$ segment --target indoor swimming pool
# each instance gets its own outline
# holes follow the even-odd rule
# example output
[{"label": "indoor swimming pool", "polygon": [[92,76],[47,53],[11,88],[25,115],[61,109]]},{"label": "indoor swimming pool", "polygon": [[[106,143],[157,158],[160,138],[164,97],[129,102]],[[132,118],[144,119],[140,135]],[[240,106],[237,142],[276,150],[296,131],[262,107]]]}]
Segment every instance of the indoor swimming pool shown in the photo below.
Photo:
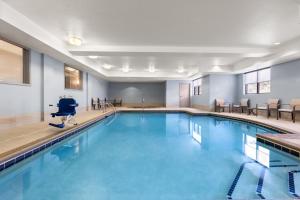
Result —
[{"label": "indoor swimming pool", "polygon": [[5,170],[0,173],[0,200],[63,200],[67,199],[78,200],[145,200],[162,199],[166,200],[233,199],[292,199],[300,195],[300,163],[296,158],[264,145],[256,141],[256,133],[276,133],[272,130],[251,124],[223,118],[208,116],[194,116],[183,113],[168,113],[122,112],[107,118],[82,131],[78,134],[36,154]]}]

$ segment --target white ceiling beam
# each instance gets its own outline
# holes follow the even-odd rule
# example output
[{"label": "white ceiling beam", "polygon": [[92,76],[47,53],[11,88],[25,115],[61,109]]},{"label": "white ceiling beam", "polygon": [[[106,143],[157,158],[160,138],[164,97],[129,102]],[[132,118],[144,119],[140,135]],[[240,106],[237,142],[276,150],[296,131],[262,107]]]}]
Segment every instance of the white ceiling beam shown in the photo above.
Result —
[{"label": "white ceiling beam", "polygon": [[242,55],[245,57],[262,57],[273,52],[268,48],[231,47],[188,47],[166,46],[83,46],[81,47],[77,47],[69,49],[69,50],[73,55],[80,56],[98,55],[99,56],[117,54],[115,55],[126,54],[134,54],[157,53],[168,53],[175,54],[173,53],[188,54],[227,54]]},{"label": "white ceiling beam", "polygon": [[254,70],[272,66],[294,60],[299,59],[300,59],[300,37],[299,37],[275,48],[274,47],[273,53],[267,56],[260,58],[247,58],[242,60],[238,62],[233,65],[233,72],[236,73],[241,73]]}]

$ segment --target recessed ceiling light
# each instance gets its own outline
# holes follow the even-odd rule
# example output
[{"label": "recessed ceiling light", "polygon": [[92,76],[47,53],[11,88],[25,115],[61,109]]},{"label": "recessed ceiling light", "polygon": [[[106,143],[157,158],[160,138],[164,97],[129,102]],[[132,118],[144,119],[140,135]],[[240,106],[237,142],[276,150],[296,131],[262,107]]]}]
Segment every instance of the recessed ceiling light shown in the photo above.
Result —
[{"label": "recessed ceiling light", "polygon": [[213,65],[212,72],[220,72],[221,71],[221,67],[219,65],[215,65],[214,67]]},{"label": "recessed ceiling light", "polygon": [[150,65],[148,71],[152,73],[156,72],[157,70],[156,71],[155,66],[151,65],[151,67]]},{"label": "recessed ceiling light", "polygon": [[178,73],[182,73],[186,71],[185,70],[184,67],[180,66],[177,70]]},{"label": "recessed ceiling light", "polygon": [[87,57],[91,58],[89,59],[97,59],[99,57],[97,56],[92,55]]},{"label": "recessed ceiling light", "polygon": [[273,45],[277,46],[281,44],[280,42],[274,42]]},{"label": "recessed ceiling light", "polygon": [[82,41],[79,37],[75,37],[73,36],[69,38],[69,43],[72,45],[77,46],[81,46],[82,42]]},{"label": "recessed ceiling light", "polygon": [[122,71],[127,73],[128,72],[132,69],[129,68],[129,65],[126,65],[122,67]]},{"label": "recessed ceiling light", "polygon": [[114,66],[107,64],[103,64],[103,68],[108,69],[110,69]]}]

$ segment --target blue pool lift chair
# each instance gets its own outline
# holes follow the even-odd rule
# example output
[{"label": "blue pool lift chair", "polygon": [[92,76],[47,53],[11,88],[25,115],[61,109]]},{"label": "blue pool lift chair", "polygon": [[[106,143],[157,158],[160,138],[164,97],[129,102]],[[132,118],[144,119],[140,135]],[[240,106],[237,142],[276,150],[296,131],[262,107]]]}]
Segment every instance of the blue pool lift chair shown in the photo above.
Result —
[{"label": "blue pool lift chair", "polygon": [[[50,126],[53,126],[59,128],[63,128],[65,127],[65,123],[70,123],[74,125],[77,125],[76,120],[75,122],[76,109],[74,108],[78,107],[78,104],[75,99],[71,98],[61,98],[59,101],[58,105],[57,103],[58,110],[59,111],[55,113],[51,113],[52,118],[57,117],[61,117],[61,119],[62,123],[60,124],[49,123]],[[48,106],[52,106],[54,105],[50,105]]]}]

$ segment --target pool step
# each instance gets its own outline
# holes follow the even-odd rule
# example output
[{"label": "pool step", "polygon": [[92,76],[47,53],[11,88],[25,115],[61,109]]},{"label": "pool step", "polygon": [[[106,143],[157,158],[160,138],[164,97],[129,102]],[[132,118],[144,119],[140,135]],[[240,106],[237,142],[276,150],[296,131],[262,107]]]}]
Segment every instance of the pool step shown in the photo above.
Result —
[{"label": "pool step", "polygon": [[300,170],[293,170],[289,172],[288,173],[288,184],[289,192],[293,197],[298,199],[300,198],[299,194],[296,193],[295,186],[294,174],[297,173],[299,173],[300,171]]},{"label": "pool step", "polygon": [[262,193],[262,191],[264,180],[265,175],[266,167],[262,167],[261,170],[260,176],[258,181],[257,186],[256,192],[257,196],[261,199],[265,199],[265,198]]},{"label": "pool step", "polygon": [[245,166],[248,163],[252,163],[250,162],[246,162],[242,164],[239,169],[234,179],[234,181],[233,181],[227,194],[227,199],[232,199],[232,195],[238,182],[243,171]]},{"label": "pool step", "polygon": [[[260,167],[260,172],[256,188],[256,194],[259,199],[266,199],[266,198],[263,193],[263,189],[266,172],[268,168],[262,165],[256,161],[250,161],[248,162],[242,163],[233,181],[227,194],[227,199],[233,199],[233,197],[232,196],[240,179],[241,175],[242,175],[245,168],[248,164],[258,164],[256,165]],[[300,195],[296,193],[295,189],[295,185],[294,174],[296,173],[300,173],[300,170],[293,170],[288,173],[289,182],[288,192],[286,189],[286,194],[290,194],[294,198],[300,199]],[[283,164],[279,163],[282,161],[278,160],[274,160],[270,161],[270,165],[271,164],[269,169],[273,168],[275,169],[279,168],[283,168],[298,167],[298,165],[294,164]]]},{"label": "pool step", "polygon": [[[246,165],[251,164],[259,164],[255,161],[248,161],[250,162],[246,162],[242,163],[232,183],[229,190],[228,191],[227,195],[227,199],[233,199],[232,196],[240,179],[241,176],[246,166]],[[261,194],[263,183],[263,176],[260,180],[259,182],[258,180],[257,191],[258,191],[257,194],[259,197],[264,195]],[[266,168],[260,165],[258,165],[264,168]]]}]

